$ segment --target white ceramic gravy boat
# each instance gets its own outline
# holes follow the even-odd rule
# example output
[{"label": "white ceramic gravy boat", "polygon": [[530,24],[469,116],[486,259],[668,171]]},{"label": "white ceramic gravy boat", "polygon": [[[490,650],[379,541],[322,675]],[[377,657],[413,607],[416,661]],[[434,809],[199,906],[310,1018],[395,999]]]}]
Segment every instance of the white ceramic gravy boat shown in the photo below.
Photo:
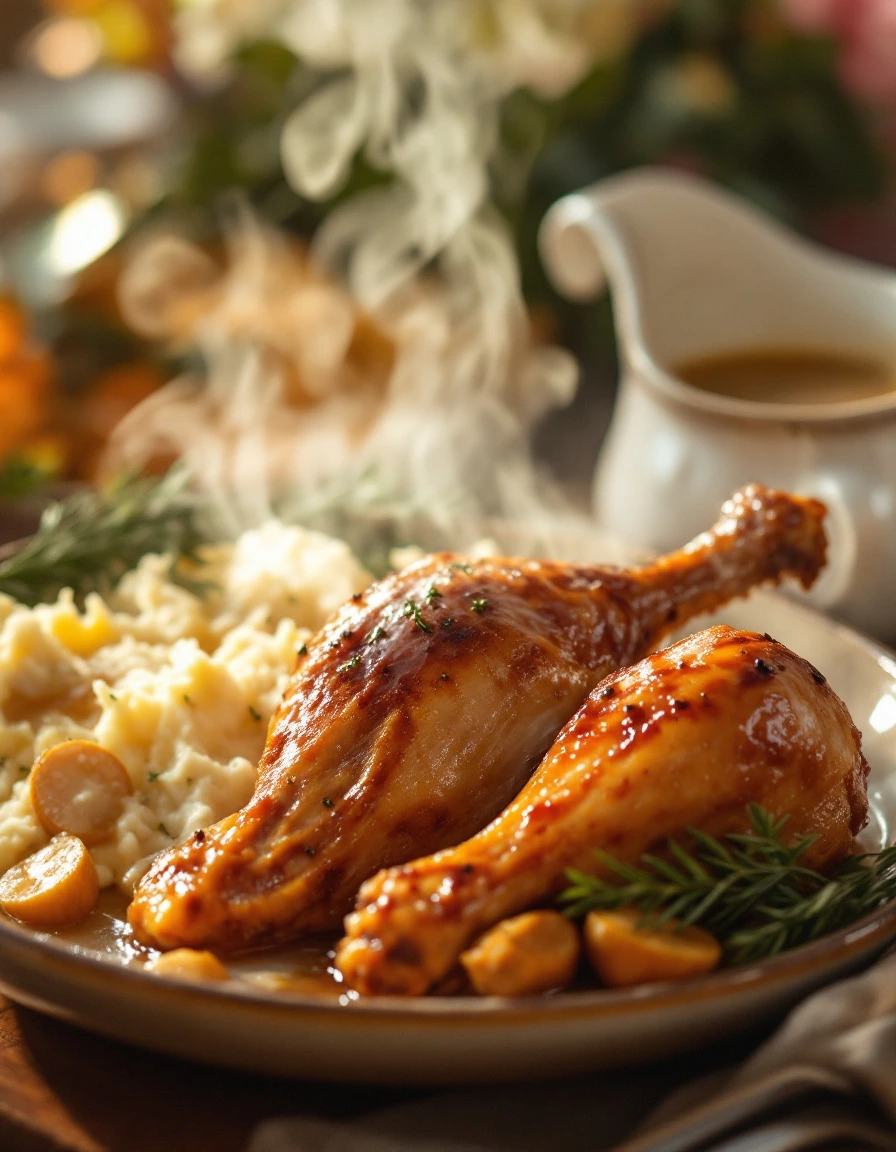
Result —
[{"label": "white ceramic gravy boat", "polygon": [[695,388],[671,374],[671,365],[728,352],[786,349],[856,353],[896,364],[896,276],[814,247],[708,183],[683,174],[649,168],[610,179],[555,203],[541,227],[542,258],[557,287],[569,297],[586,300],[611,286],[621,362],[621,390],[595,478],[595,508],[600,525],[628,544],[655,551],[677,547],[711,522],[723,498],[752,480],[822,498],[829,508],[830,562],[809,598],[865,630],[886,638],[896,638],[896,391],[870,399],[807,405],[734,399]]}]

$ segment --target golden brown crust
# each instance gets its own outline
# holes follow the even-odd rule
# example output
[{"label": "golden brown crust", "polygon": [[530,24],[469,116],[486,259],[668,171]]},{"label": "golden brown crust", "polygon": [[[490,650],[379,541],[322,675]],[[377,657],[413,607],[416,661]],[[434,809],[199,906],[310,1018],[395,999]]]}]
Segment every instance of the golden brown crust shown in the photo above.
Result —
[{"label": "golden brown crust", "polygon": [[692,825],[715,835],[749,830],[747,806],[754,802],[777,814],[791,814],[791,833],[818,836],[805,858],[808,865],[824,869],[844,858],[867,815],[867,768],[857,731],[842,702],[810,664],[768,637],[719,626],[689,638],[603,680],[572,719],[519,796],[495,821],[465,844],[378,874],[362,886],[337,954],[337,964],[351,986],[368,994],[420,994],[452,967],[467,942],[495,922],[549,898],[562,883],[565,868],[596,871],[595,847],[631,863]]},{"label": "golden brown crust", "polygon": [[296,670],[271,726],[254,797],[241,812],[161,855],[139,886],[129,916],[136,933],[146,944],[234,949],[288,938],[338,925],[362,881],[381,868],[457,843],[476,832],[514,797],[568,718],[602,676],[645,655],[674,624],[791,570],[802,575],[820,565],[824,551],[820,505],[754,487],[726,512],[719,526],[680,553],[633,571],[506,558],[470,561],[448,554],[435,555],[378,583],[343,608],[298,658]]}]

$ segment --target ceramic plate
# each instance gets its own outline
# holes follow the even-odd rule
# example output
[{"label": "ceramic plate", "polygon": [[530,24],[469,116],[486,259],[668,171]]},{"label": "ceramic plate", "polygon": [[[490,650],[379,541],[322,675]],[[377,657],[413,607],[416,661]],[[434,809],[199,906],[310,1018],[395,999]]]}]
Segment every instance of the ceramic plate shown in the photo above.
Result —
[{"label": "ceramic plate", "polygon": [[[188,985],[142,973],[119,920],[100,914],[102,928],[66,937],[33,931],[4,918],[0,924],[0,988],[14,1000],[94,1031],[172,1054],[264,1072],[306,1077],[404,1084],[480,1082],[608,1068],[685,1051],[777,1017],[811,989],[868,963],[896,934],[896,902],[837,934],[764,963],[727,970],[684,984],[653,985],[632,990],[568,992],[548,998],[516,1000],[465,997],[358,1001],[236,982],[213,986]],[[780,596],[759,594],[722,612],[718,619],[736,626],[769,632],[819,667],[847,703],[864,736],[864,746],[871,768],[872,818],[863,840],[872,849],[891,843],[896,825],[896,662],[887,652],[850,630]]]}]

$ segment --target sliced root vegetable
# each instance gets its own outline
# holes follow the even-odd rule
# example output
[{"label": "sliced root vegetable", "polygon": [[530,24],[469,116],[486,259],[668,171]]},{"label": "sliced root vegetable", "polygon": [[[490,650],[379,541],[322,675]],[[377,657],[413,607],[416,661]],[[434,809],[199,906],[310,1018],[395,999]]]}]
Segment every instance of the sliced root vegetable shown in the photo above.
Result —
[{"label": "sliced root vegetable", "polygon": [[187,948],[179,948],[162,954],[148,961],[144,966],[145,970],[155,974],[171,978],[204,981],[225,981],[230,979],[229,973],[222,963],[212,952]]},{"label": "sliced root vegetable", "polygon": [[90,741],[74,740],[56,746],[43,753],[35,763],[30,776],[30,798],[39,822],[50,835],[65,831],[77,836],[87,844],[99,843],[110,836],[121,812],[124,799],[132,792],[131,780],[122,762],[112,753]]},{"label": "sliced root vegetable", "polygon": [[707,932],[697,927],[680,928],[674,920],[658,928],[643,925],[644,915],[636,909],[620,909],[616,911],[590,912],[586,918],[584,928],[586,951],[597,974],[606,986],[621,987],[663,981],[682,980],[711,971],[720,963],[721,947],[717,939]]},{"label": "sliced root vegetable", "polygon": [[529,912],[501,922],[481,937],[460,959],[474,988],[479,994],[509,996],[532,995],[563,987],[570,982],[575,972],[581,949],[578,931],[570,921],[557,912],[542,910]]},{"label": "sliced root vegetable", "polygon": [[0,908],[22,922],[41,927],[58,927],[76,924],[85,919],[96,903],[99,887],[96,869],[84,843],[75,836],[64,833],[54,837],[48,845],[11,868],[0,879]]}]

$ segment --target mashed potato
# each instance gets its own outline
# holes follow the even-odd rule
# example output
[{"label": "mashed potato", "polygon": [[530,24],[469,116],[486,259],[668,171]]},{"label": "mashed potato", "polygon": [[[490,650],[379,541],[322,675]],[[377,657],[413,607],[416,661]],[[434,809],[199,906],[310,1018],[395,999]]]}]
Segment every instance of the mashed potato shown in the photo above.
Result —
[{"label": "mashed potato", "polygon": [[154,854],[241,807],[250,797],[270,717],[285,688],[298,648],[345,600],[368,585],[370,577],[343,543],[314,532],[273,522],[228,544],[206,548],[195,577],[212,586],[200,596],[173,582],[169,559],[147,555],[107,599],[90,594],[81,612],[67,591],[54,603],[29,609],[0,594],[0,874],[49,840],[31,808],[28,776],[36,756],[69,739],[91,739],[116,755],[126,767],[133,786],[111,838],[91,850],[102,885],[117,884],[130,894]]}]

